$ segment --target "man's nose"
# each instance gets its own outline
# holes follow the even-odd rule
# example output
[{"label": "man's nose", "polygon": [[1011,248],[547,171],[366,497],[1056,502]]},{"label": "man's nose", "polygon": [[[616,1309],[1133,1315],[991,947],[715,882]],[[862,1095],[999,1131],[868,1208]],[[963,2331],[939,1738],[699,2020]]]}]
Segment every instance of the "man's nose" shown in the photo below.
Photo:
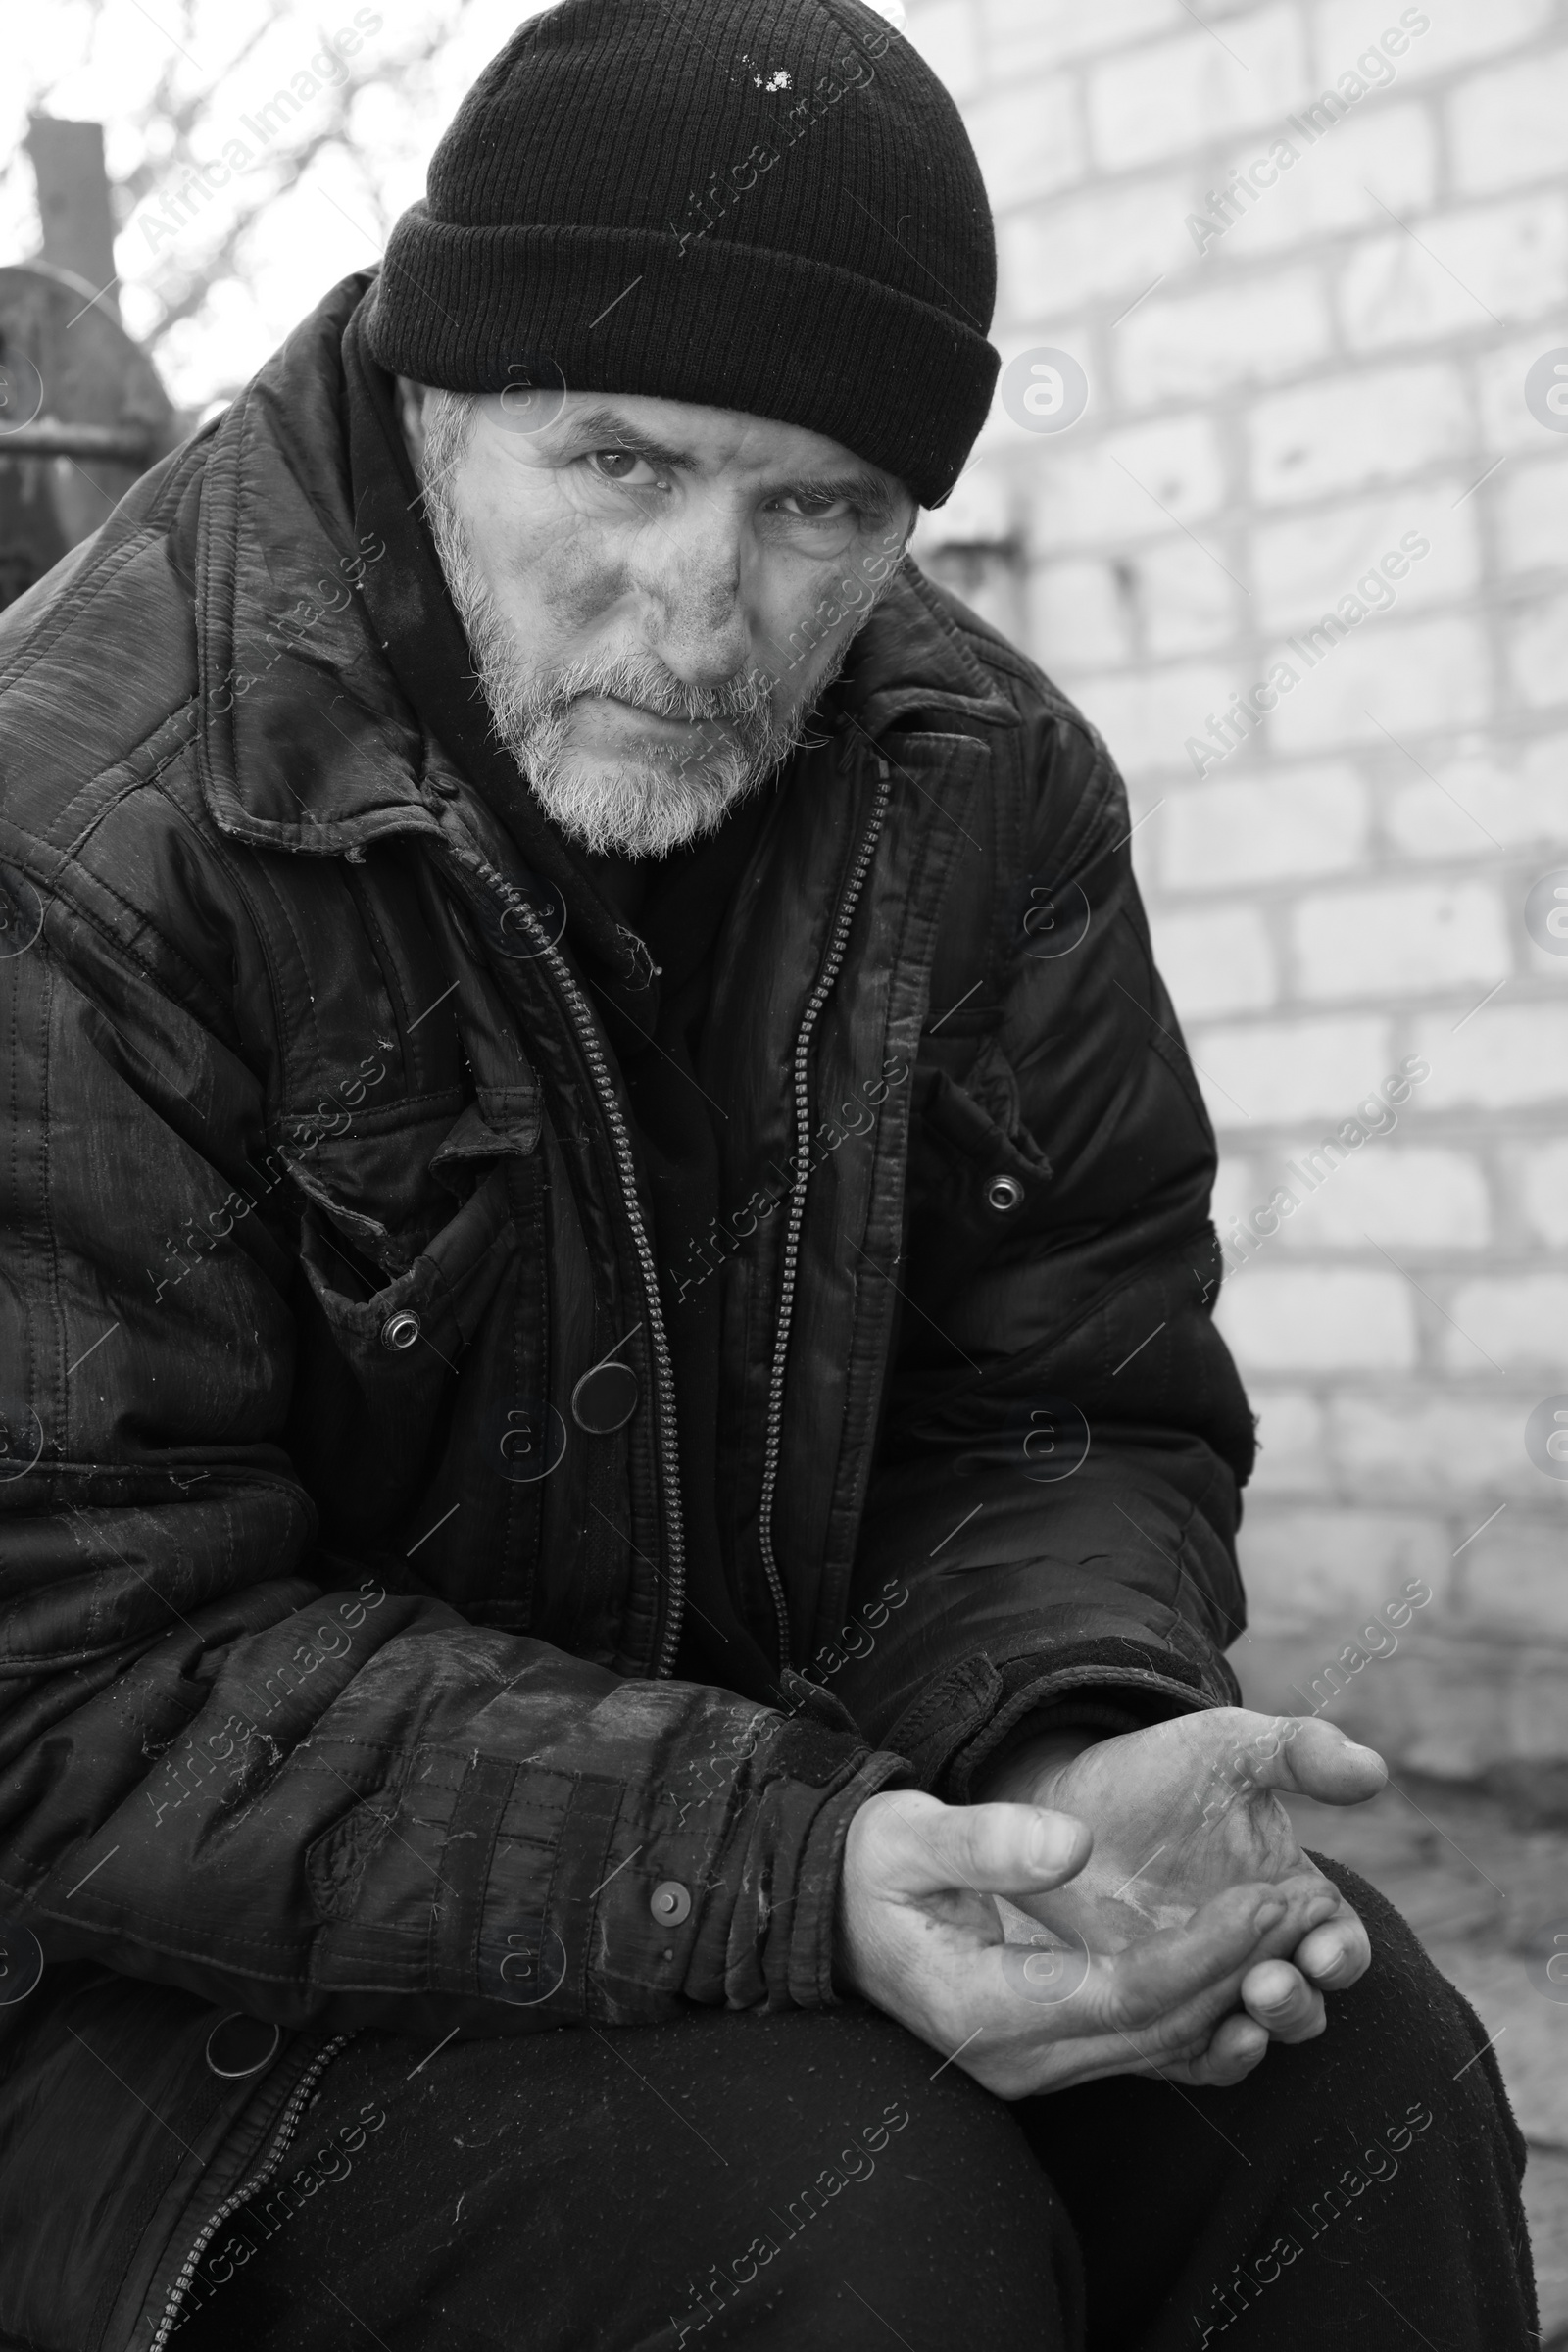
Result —
[{"label": "man's nose", "polygon": [[722,685],[744,670],[755,657],[743,528],[739,522],[694,498],[689,512],[662,529],[646,550],[641,584],[653,608],[653,649],[672,672],[689,686],[710,688]]}]

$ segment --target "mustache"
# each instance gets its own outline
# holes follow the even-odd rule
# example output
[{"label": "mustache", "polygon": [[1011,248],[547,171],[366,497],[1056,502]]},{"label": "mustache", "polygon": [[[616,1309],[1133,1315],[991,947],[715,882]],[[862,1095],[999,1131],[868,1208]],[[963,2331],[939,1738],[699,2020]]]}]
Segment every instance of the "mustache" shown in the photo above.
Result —
[{"label": "mustache", "polygon": [[564,710],[568,704],[586,696],[608,696],[673,720],[731,724],[742,728],[771,719],[774,680],[768,672],[754,666],[711,688],[685,683],[656,662],[625,655],[585,659],[564,665],[532,682],[527,699],[541,716]]}]

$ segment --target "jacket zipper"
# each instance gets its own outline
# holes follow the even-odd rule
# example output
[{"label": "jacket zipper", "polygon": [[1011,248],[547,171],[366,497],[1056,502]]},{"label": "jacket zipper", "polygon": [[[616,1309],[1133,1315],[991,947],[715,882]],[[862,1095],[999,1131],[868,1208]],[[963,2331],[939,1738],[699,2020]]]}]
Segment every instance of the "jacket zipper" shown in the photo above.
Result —
[{"label": "jacket zipper", "polygon": [[190,2248],[174,2281],[149,2352],[164,2352],[196,2268],[213,2235],[235,2211],[261,2189],[276,2172],[292,2140],[309,2097],[323,2071],[353,2036],[346,2034],[335,2037],[319,2051],[290,2095],[283,2109],[271,2143],[260,2166],[229,2198],[220,2205]]},{"label": "jacket zipper", "polygon": [[760,1549],[775,1611],[781,1671],[790,1664],[790,1633],[787,1603],[772,1540],[772,1513],[781,1451],[783,1392],[809,1162],[810,1121],[808,1058],[812,1033],[844,960],[851,925],[877,844],[892,794],[888,761],[877,757],[878,781],[871,816],[858,850],[839,910],[824,965],[807,1007],[797,1039],[794,1061],[797,1153],[802,1169],[792,1190],[767,1412],[760,1520]]},{"label": "jacket zipper", "polygon": [[634,1159],[630,1142],[590,1009],[570,970],[530,906],[519,909],[523,921],[536,936],[573,1020],[612,1139],[626,1212],[639,1264],[654,1359],[658,1396],[656,1444],[665,1499],[668,1601],[666,1621],[655,1670],[662,1678],[672,1674],[681,1632],[685,1592],[685,1551],[676,1433],[678,1429],[672,1363],[660,1299],[657,1262],[637,1204]]}]

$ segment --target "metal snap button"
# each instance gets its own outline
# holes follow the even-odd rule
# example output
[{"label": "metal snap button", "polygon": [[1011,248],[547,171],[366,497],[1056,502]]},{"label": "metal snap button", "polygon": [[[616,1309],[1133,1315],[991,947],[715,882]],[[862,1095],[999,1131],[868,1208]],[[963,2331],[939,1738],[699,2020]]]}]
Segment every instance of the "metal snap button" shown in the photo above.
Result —
[{"label": "metal snap button", "polygon": [[620,1428],[636,1410],[641,1391],[633,1368],[620,1362],[605,1362],[590,1369],[580,1378],[573,1389],[571,1402],[573,1417],[579,1427],[590,1434],[609,1434]]},{"label": "metal snap button", "polygon": [[689,1917],[692,1907],[690,1892],[679,1882],[663,1882],[656,1888],[650,1900],[650,1909],[653,1916],[660,1924],[667,1926],[681,1924]]},{"label": "metal snap button", "polygon": [[413,1346],[420,1336],[421,1324],[417,1313],[410,1309],[401,1309],[388,1316],[382,1326],[380,1337],[383,1346],[391,1351],[403,1351]]},{"label": "metal snap button", "polygon": [[1006,1175],[999,1175],[991,1180],[986,1189],[986,1198],[989,1204],[998,1211],[1009,1211],[1019,1205],[1024,1198],[1024,1188],[1017,1179]]},{"label": "metal snap button", "polygon": [[212,2073],[223,2080],[241,2080],[260,2072],[273,2060],[281,2043],[281,2026],[259,2020],[242,2013],[231,2013],[213,2030],[206,2046],[206,2061]]}]

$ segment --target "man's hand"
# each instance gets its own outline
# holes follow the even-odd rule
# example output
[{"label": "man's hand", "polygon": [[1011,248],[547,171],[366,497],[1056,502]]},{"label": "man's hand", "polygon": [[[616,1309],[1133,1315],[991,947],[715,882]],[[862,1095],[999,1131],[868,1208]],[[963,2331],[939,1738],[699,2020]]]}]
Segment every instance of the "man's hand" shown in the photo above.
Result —
[{"label": "man's hand", "polygon": [[846,1982],[1004,2098],[1017,2098],[1118,2073],[1156,2074],[1181,2083],[1215,2086],[1239,2081],[1263,2056],[1269,2035],[1251,2017],[1235,2013],[1248,1975],[1275,1964],[1339,1908],[1340,1896],[1310,1866],[1293,1877],[1269,1871],[1273,1884],[1226,1885],[1172,1925],[1141,1924],[1146,1932],[1111,1950],[1069,1933],[1060,1943],[1006,1941],[996,1897],[1036,1914],[1064,1897],[1089,1861],[1092,1838],[1083,1822],[1027,1804],[986,1803],[954,1808],[918,1791],[881,1791],[861,1806],[849,1827],[840,1895],[840,1972]]},{"label": "man's hand", "polygon": [[[1060,1936],[1079,1936],[1092,1951],[1114,1953],[1192,1918],[1225,1888],[1308,1878],[1330,1896],[1336,1892],[1303,1853],[1276,1789],[1295,1790],[1330,1803],[1356,1804],[1377,1793],[1388,1776],[1380,1758],[1318,1718],[1275,1718],[1242,1709],[1217,1709],[1090,1744],[1043,1742],[1019,1754],[983,1785],[983,1795],[1061,1808],[1086,1824],[1093,1833],[1093,1854],[1071,1884],[1012,1901]],[[1345,1989],[1370,1963],[1370,1943],[1359,1917],[1336,1897],[1335,1914],[1288,1952],[1250,1969],[1242,1984],[1242,2006],[1276,2040],[1300,2041],[1324,2031],[1323,1991]]]}]

